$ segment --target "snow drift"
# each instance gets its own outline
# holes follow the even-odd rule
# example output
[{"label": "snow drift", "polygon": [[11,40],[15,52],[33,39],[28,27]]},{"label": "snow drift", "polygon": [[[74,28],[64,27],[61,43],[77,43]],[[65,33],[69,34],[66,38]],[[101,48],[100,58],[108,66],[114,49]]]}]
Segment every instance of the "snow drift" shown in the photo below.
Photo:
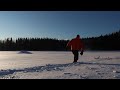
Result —
[{"label": "snow drift", "polygon": [[17,54],[32,54],[30,51],[22,50]]}]

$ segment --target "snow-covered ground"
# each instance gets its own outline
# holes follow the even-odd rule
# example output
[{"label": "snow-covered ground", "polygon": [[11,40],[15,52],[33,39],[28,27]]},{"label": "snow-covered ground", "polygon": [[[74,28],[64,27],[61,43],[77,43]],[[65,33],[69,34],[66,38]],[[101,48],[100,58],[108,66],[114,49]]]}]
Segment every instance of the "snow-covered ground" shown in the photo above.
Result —
[{"label": "snow-covered ground", "polygon": [[11,52],[13,51],[1,51],[0,54],[0,79],[120,79],[120,51],[88,51],[84,52],[83,56],[80,56],[78,62],[76,63],[72,63],[73,61],[73,54],[70,52],[66,52],[42,51],[30,51],[31,54],[25,53],[22,54],[17,51]]}]

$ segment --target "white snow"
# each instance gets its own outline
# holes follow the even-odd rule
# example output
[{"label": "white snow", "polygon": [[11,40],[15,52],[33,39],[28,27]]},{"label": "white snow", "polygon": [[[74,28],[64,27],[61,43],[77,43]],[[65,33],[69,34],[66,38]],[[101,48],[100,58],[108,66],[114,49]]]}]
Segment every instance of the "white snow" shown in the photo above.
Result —
[{"label": "white snow", "polygon": [[32,53],[33,54],[18,54],[19,51],[11,52],[13,51],[1,51],[0,54],[0,79],[120,79],[120,52],[118,51],[88,51],[84,52],[83,56],[80,56],[78,62],[76,63],[72,63],[73,61],[73,56],[72,52],[66,52],[42,51],[28,51]]}]

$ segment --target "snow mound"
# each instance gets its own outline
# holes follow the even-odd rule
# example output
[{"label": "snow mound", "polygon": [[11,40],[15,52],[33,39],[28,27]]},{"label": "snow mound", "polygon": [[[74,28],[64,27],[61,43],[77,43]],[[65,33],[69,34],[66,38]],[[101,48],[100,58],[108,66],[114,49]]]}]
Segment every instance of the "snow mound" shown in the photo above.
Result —
[{"label": "snow mound", "polygon": [[21,50],[18,54],[33,54],[30,52],[25,50]]},{"label": "snow mound", "polygon": [[94,57],[94,59],[99,60],[111,60],[120,59],[120,57],[105,57],[97,56],[99,57]]}]

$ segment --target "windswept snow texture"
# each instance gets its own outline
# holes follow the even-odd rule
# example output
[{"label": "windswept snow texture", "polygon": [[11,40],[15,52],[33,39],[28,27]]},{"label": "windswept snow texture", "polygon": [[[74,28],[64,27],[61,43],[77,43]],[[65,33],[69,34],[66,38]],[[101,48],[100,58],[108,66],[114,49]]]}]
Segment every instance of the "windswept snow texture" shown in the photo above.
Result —
[{"label": "windswept snow texture", "polygon": [[84,52],[83,56],[80,56],[78,62],[76,63],[72,63],[73,61],[73,54],[70,52],[55,52],[33,51],[29,51],[34,54],[18,54],[18,52],[11,52],[3,51],[5,52],[0,52],[0,79],[120,79],[120,52],[118,51],[100,51],[102,52],[96,51],[87,52],[89,51]]}]

